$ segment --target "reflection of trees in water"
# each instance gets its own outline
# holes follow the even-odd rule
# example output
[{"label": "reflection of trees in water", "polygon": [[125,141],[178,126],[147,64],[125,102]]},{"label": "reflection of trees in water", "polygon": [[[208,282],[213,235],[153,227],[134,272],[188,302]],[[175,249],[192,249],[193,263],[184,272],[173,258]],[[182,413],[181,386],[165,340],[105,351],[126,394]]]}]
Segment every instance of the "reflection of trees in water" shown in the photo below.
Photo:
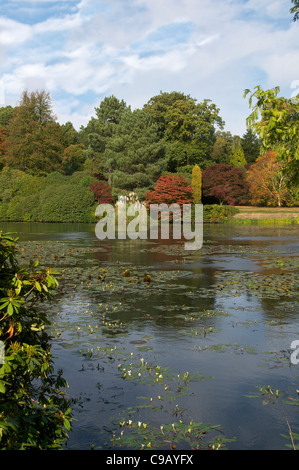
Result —
[{"label": "reflection of trees in water", "polygon": [[[131,270],[129,278],[123,278],[119,280],[118,287],[113,294],[113,298],[122,302],[123,308],[121,315],[122,321],[129,323],[149,320],[155,324],[167,328],[174,328],[186,326],[186,317],[197,315],[204,310],[214,308],[214,296],[212,292],[198,296],[197,288],[209,288],[214,282],[214,275],[215,271],[205,264],[203,266],[203,258],[200,253],[190,259],[190,252],[184,250],[184,242],[180,240],[161,240],[157,241],[139,240],[116,240],[107,242],[105,255],[101,251],[93,254],[101,266],[104,260],[107,264],[107,270],[111,269],[113,263],[114,268],[118,265],[120,273],[122,268]],[[152,281],[146,285],[141,278],[144,274],[150,274]]]},{"label": "reflection of trees in water", "polygon": [[264,297],[260,300],[261,304],[261,308],[265,316],[265,320],[279,323],[279,322],[283,323],[286,322],[293,321],[298,312],[299,303],[298,300],[298,295],[296,300],[294,297],[277,299],[272,299]]}]

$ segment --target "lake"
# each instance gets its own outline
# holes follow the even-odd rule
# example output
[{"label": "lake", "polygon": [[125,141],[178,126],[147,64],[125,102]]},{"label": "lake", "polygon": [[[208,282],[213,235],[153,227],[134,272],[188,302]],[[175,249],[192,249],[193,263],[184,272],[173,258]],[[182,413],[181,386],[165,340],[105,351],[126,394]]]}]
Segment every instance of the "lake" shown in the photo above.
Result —
[{"label": "lake", "polygon": [[200,251],[185,251],[183,240],[97,240],[93,225],[66,224],[1,223],[3,231],[17,232],[20,239],[20,262],[39,258],[41,266],[53,266],[57,269],[60,288],[53,304],[46,307],[52,323],[53,342],[52,349],[56,369],[62,369],[69,386],[67,390],[75,420],[67,445],[67,449],[141,449],[181,449],[218,447],[229,449],[286,449],[291,445],[290,428],[296,445],[299,431],[299,366],[295,350],[290,345],[299,338],[298,280],[299,264],[299,225],[265,226],[204,225],[204,244]]}]

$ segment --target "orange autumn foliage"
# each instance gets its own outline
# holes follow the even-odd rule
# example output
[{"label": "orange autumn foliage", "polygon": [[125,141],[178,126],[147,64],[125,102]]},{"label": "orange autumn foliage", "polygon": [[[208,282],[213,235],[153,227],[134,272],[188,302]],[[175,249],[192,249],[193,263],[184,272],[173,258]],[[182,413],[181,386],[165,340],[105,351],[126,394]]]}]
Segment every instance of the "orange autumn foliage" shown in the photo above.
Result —
[{"label": "orange autumn foliage", "polygon": [[286,177],[282,171],[283,165],[277,158],[277,152],[271,150],[257,158],[256,162],[250,167],[247,173],[247,181],[249,184],[249,189],[251,196],[251,201],[252,205],[281,206],[287,202],[289,198],[289,191],[286,185]]}]

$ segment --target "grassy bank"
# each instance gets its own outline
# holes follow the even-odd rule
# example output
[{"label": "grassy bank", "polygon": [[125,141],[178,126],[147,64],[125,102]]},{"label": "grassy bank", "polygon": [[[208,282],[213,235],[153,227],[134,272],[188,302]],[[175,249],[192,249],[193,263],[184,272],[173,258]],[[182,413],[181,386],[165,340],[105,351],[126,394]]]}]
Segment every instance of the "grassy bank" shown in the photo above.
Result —
[{"label": "grassy bank", "polygon": [[299,224],[299,207],[279,207],[275,208],[271,207],[263,207],[241,206],[237,206],[238,212],[234,214],[230,222],[237,225],[280,225]]},{"label": "grassy bank", "polygon": [[278,219],[280,218],[274,219],[266,218],[256,219],[252,218],[246,219],[239,219],[233,218],[229,220],[229,223],[235,225],[295,225],[299,224],[299,217],[297,218],[284,218]]}]

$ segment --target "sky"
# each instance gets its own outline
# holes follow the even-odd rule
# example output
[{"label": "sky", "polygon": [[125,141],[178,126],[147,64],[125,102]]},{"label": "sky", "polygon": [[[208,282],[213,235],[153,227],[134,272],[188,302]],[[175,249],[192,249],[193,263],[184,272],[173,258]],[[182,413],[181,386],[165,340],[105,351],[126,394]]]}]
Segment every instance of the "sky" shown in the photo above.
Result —
[{"label": "sky", "polygon": [[225,131],[242,136],[246,130],[246,118],[250,113],[248,99],[243,98],[243,91],[259,85],[264,89],[280,86],[280,96],[291,98],[299,92],[299,22],[294,22],[289,11],[292,5],[290,0],[61,0],[0,0],[0,106],[18,104],[23,91],[45,90],[51,95],[55,114],[60,124],[71,121],[76,129],[86,125],[104,98],[113,95],[129,104],[132,109],[141,108],[154,96],[162,92],[180,91],[200,102],[209,98],[219,109],[219,114],[225,122]]}]

